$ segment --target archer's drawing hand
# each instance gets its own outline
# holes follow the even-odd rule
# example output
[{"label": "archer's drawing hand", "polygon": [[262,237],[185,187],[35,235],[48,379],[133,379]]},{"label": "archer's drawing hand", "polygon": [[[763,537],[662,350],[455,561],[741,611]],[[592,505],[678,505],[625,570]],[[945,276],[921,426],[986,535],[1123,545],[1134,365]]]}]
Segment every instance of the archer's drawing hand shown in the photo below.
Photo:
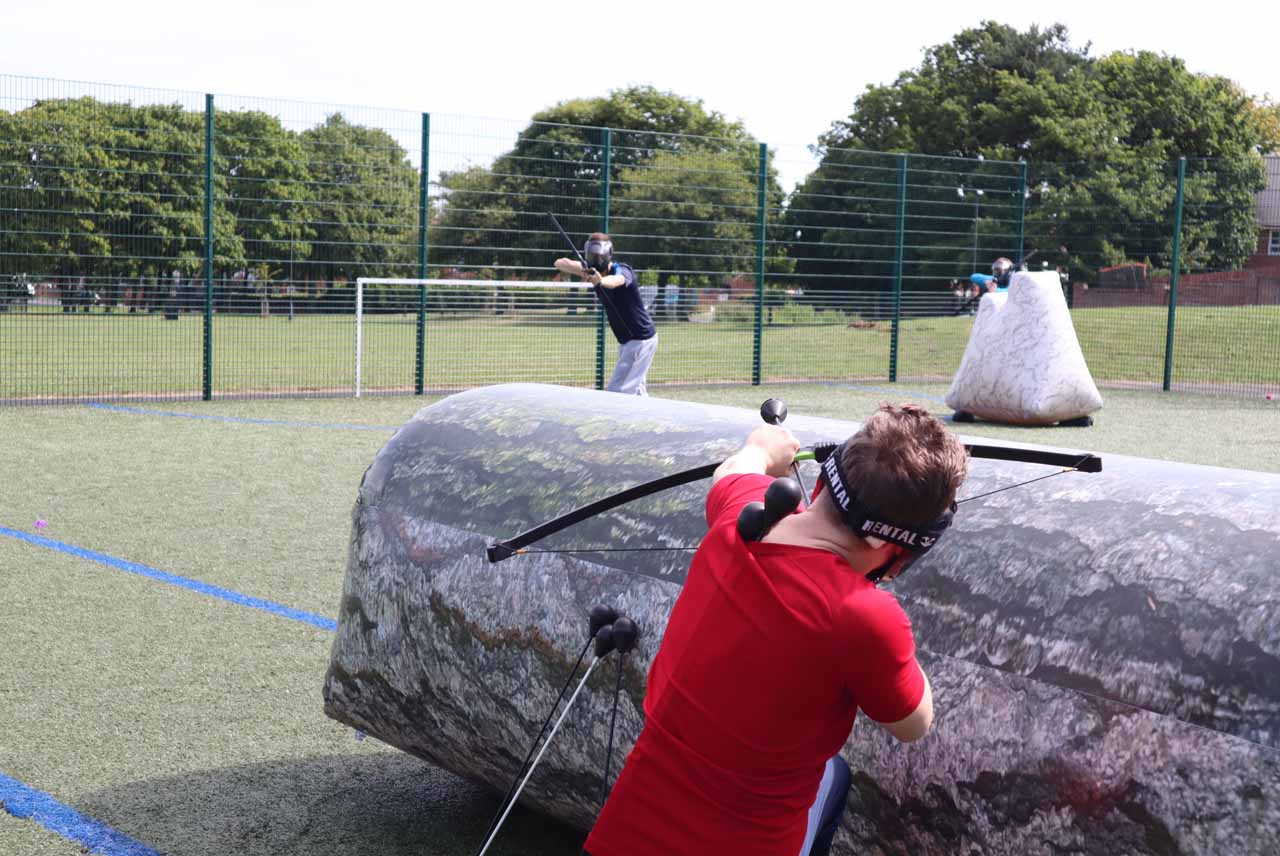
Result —
[{"label": "archer's drawing hand", "polygon": [[600,273],[593,269],[589,269],[584,272],[584,279],[592,284],[597,286],[601,284],[602,277]]},{"label": "archer's drawing hand", "polygon": [[775,477],[780,477],[787,474],[796,454],[800,448],[800,444],[789,429],[776,425],[765,425],[753,430],[746,440],[745,448],[760,452],[763,459],[765,473]]}]

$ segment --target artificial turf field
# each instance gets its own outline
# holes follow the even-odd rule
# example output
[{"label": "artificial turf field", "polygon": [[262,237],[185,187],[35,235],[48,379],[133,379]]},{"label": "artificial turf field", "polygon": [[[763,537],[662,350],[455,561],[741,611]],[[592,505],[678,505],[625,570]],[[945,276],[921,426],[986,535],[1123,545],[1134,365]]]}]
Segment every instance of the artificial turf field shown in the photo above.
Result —
[{"label": "artificial turf field", "polygon": [[[352,503],[362,472],[393,430],[431,399],[393,398],[171,402],[116,408],[79,405],[0,409],[0,736],[0,854],[81,854],[88,834],[104,835],[90,851],[114,854],[474,854],[497,804],[497,796],[342,727],[322,715],[320,695],[344,573]],[[1280,402],[1105,389],[1106,405],[1091,428],[1018,429],[978,424],[961,426],[963,434],[1196,463],[1280,472]],[[756,408],[766,396],[782,397],[794,413],[857,420],[882,400],[912,400],[943,413],[944,384],[831,384],[658,388],[655,395]],[[577,854],[582,835],[526,812],[515,812],[491,853]],[[280,607],[273,612],[235,602],[231,595],[258,598]]]}]

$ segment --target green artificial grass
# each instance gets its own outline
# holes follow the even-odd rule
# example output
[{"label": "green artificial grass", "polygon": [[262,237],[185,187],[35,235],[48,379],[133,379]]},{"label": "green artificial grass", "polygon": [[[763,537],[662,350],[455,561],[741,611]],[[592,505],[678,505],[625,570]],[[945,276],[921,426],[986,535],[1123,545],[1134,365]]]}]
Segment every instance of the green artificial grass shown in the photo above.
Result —
[{"label": "green artificial grass", "polygon": [[[496,796],[340,726],[322,715],[320,692],[332,637],[323,630],[0,536],[0,719],[6,730],[0,770],[168,854],[464,854],[474,852],[496,807]],[[45,537],[329,617],[336,616],[346,562],[351,510],[362,473],[394,429],[432,399],[399,396],[356,399],[274,399],[147,403],[143,407],[218,419],[190,419],[76,405],[0,409],[0,525],[30,533],[41,519]],[[1014,428],[981,424],[958,426],[964,435],[1005,438],[1046,445],[1280,472],[1280,402],[1105,389],[1106,404],[1092,428]],[[945,384],[831,383],[654,387],[655,395],[754,408],[769,395],[784,398],[792,413],[858,420],[883,400],[914,400],[945,416]],[[493,852],[576,854],[581,834],[519,811]],[[71,854],[81,849],[34,824],[0,812],[0,853]]]},{"label": "green artificial grass", "polygon": [[[44,550],[36,552],[10,539],[0,539],[0,566],[24,569],[7,582],[0,618],[8,637],[0,655],[0,719],[6,723],[5,773],[165,854],[275,854],[416,853],[442,856],[472,851],[497,803],[484,790],[367,739],[321,715],[319,689],[333,636],[326,631]],[[494,852],[570,854],[580,845],[581,835],[520,811],[511,834]],[[0,814],[0,852],[17,853],[17,843],[32,836],[35,823]]]},{"label": "green artificial grass", "polygon": [[24,820],[16,819],[0,808],[0,846],[6,854],[21,854],[21,856],[85,856],[85,848],[77,842],[48,831],[32,820]]}]

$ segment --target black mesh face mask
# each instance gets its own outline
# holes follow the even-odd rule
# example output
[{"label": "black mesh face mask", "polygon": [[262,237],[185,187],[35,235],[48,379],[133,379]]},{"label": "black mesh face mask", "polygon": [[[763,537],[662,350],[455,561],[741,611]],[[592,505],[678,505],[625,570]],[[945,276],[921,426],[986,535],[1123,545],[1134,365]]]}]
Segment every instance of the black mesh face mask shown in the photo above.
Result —
[{"label": "black mesh face mask", "polygon": [[874,538],[905,548],[907,556],[897,556],[867,574],[869,580],[876,583],[897,565],[899,575],[927,553],[950,526],[956,509],[954,502],[933,520],[920,524],[906,524],[888,519],[872,506],[864,503],[847,487],[849,483],[839,463],[844,448],[843,444],[826,457],[820,467],[820,481],[830,493],[840,511],[841,518],[848,528],[861,538]]},{"label": "black mesh face mask", "polygon": [[608,274],[611,265],[613,249],[611,241],[592,240],[587,241],[584,247],[584,256],[588,266],[602,275]]},{"label": "black mesh face mask", "polygon": [[996,260],[992,266],[992,274],[996,281],[999,287],[1006,287],[1009,285],[1014,268],[1013,262],[1003,257]]}]

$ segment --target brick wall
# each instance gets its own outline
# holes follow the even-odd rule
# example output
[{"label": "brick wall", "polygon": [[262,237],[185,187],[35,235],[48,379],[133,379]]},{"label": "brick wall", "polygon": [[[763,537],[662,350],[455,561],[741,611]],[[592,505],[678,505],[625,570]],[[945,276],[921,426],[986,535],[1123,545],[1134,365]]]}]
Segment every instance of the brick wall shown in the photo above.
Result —
[{"label": "brick wall", "polygon": [[1280,255],[1268,255],[1268,246],[1271,229],[1259,229],[1258,239],[1254,254],[1245,262],[1245,269],[1263,271],[1280,276]]},{"label": "brick wall", "polygon": [[[1180,275],[1178,286],[1178,306],[1233,306],[1280,305],[1280,267],[1273,273],[1269,270],[1248,270]],[[1127,306],[1166,306],[1168,302],[1168,278],[1152,278],[1150,288],[1135,290],[1084,288],[1077,283],[1074,291],[1073,305],[1076,309]]]}]

